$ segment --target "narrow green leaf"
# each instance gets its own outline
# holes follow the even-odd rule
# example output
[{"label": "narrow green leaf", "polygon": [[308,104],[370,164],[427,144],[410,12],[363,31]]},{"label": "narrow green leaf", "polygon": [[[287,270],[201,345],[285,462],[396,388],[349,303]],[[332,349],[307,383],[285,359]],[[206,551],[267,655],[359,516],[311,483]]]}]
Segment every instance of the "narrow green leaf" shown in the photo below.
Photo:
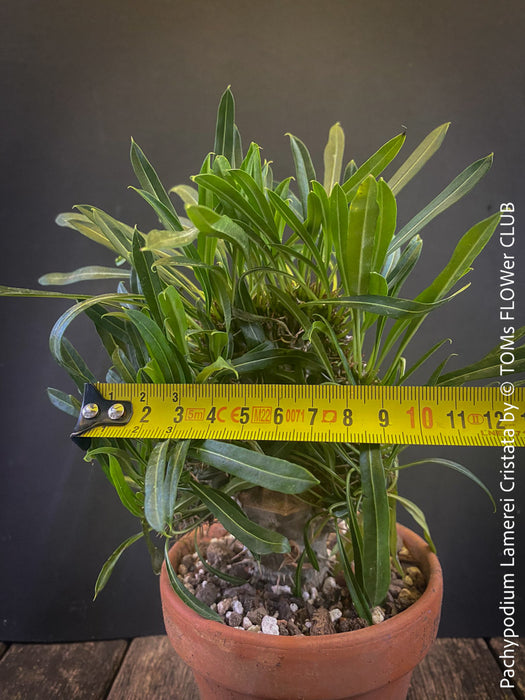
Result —
[{"label": "narrow green leaf", "polygon": [[311,522],[315,519],[315,515],[313,518],[309,519],[305,525],[303,532],[304,550],[312,566],[316,571],[320,570],[318,559],[314,549],[311,544],[309,534],[309,529]]},{"label": "narrow green leaf", "polygon": [[421,169],[432,156],[440,148],[451,122],[449,122],[439,126],[430,133],[425,138],[418,146],[390,179],[387,184],[396,196],[403,188]]},{"label": "narrow green leaf", "polygon": [[152,316],[160,328],[163,328],[163,318],[159,304],[158,299],[159,294],[164,290],[165,285],[160,279],[157,271],[152,266],[154,259],[151,252],[142,250],[143,238],[136,229],[134,233],[132,254],[133,266],[140,284],[140,288],[144,295],[147,305]]},{"label": "narrow green leaf", "polygon": [[191,440],[178,440],[169,452],[164,484],[165,502],[165,509],[169,517],[168,525],[171,521],[175,509],[177,498],[179,481],[186,463],[186,459],[191,442]]},{"label": "narrow green leaf", "polygon": [[169,439],[156,444],[153,449],[149,458],[146,470],[145,481],[144,514],[149,525],[157,532],[163,533],[171,521],[170,513],[166,510],[167,502],[165,491],[165,481],[167,460],[169,445]]},{"label": "narrow green leaf", "polygon": [[214,194],[223,202],[234,210],[238,215],[264,233],[268,233],[268,226],[265,220],[231,183],[212,173],[208,174],[200,174],[193,177],[193,179],[199,186],[208,190]]},{"label": "narrow green leaf", "polygon": [[343,190],[350,200],[353,196],[353,192],[366,177],[371,175],[376,179],[387,166],[395,157],[401,148],[406,138],[406,134],[399,134],[385,144],[361,166],[355,172],[342,186]]},{"label": "narrow green leaf", "polygon": [[289,133],[290,145],[295,166],[296,174],[296,179],[299,192],[299,197],[301,201],[303,209],[303,216],[306,217],[307,209],[307,200],[310,189],[310,182],[316,179],[316,175],[310,154],[306,146],[301,140]]},{"label": "narrow green leaf", "polygon": [[185,204],[198,204],[198,191],[194,188],[188,185],[183,184],[172,187],[168,192],[177,194],[184,203]]},{"label": "narrow green leaf", "polygon": [[118,460],[114,455],[109,455],[109,474],[112,482],[123,505],[136,517],[142,517],[142,510],[137,500],[137,496],[126,481]]},{"label": "narrow green leaf", "polygon": [[129,279],[130,271],[125,269],[117,268],[112,268],[100,266],[86,266],[71,272],[65,273],[48,273],[38,279],[40,285],[65,285],[83,281],[87,281],[107,279]]},{"label": "narrow green leaf", "polygon": [[191,379],[191,373],[185,359],[167,339],[156,323],[143,313],[135,310],[129,309],[125,313],[135,326],[146,344],[151,358],[154,358],[157,362],[165,383],[185,383]]},{"label": "narrow green leaf", "polygon": [[356,578],[359,583],[361,588],[364,588],[363,569],[363,537],[359,526],[357,513],[350,489],[350,483],[352,472],[349,470],[346,480],[346,488],[345,492],[348,511],[348,524],[353,548],[354,566]]},{"label": "narrow green leaf", "polygon": [[427,458],[419,461],[404,464],[399,466],[398,469],[405,469],[411,467],[430,463],[445,466],[457,471],[471,480],[481,488],[489,498],[493,506],[494,512],[496,512],[496,504],[490,491],[481,480],[466,467],[454,461],[441,458]]},{"label": "narrow green leaf", "polygon": [[49,399],[53,406],[73,417],[78,418],[80,407],[80,402],[74,398],[74,397],[54,388],[47,388],[47,394]]},{"label": "narrow green leaf", "polygon": [[366,591],[372,606],[381,604],[386,596],[390,582],[389,516],[388,500],[385,475],[383,465],[380,445],[368,445],[360,449],[360,469],[363,495],[361,509],[363,516],[363,577]]},{"label": "narrow green leaf", "polygon": [[491,167],[493,159],[492,153],[490,155],[478,160],[469,166],[459,175],[436,197],[404,226],[394,238],[389,248],[389,253],[403,245],[408,241],[437,216],[443,212],[469,192],[481,179]]},{"label": "narrow green leaf", "polygon": [[176,213],[173,211],[155,196],[146,190],[141,189],[130,186],[130,188],[137,193],[150,205],[157,215],[160,221],[168,230],[175,231],[182,231],[183,227]]},{"label": "narrow green leaf", "polygon": [[351,297],[343,297],[327,299],[320,299],[315,301],[303,303],[301,306],[310,306],[332,304],[344,306],[373,313],[384,316],[403,319],[424,316],[434,309],[449,301],[464,289],[464,288],[451,296],[433,303],[425,303],[404,299],[371,295],[363,295]]},{"label": "narrow green leaf", "polygon": [[107,583],[113,571],[116,564],[125,550],[138,540],[143,537],[143,533],[141,532],[128,538],[117,547],[104,564],[98,576],[95,586],[95,593],[94,598],[95,600]]},{"label": "narrow green leaf", "polygon": [[235,136],[234,133],[235,127],[234,123],[235,117],[235,108],[234,99],[229,86],[223,94],[220,101],[217,114],[214,148],[215,155],[224,155],[231,164],[233,159],[234,143]]},{"label": "narrow green leaf", "polygon": [[415,300],[426,303],[437,301],[453,287],[470,269],[471,265],[490,239],[498,224],[500,215],[497,213],[473,226],[459,241],[447,265],[432,283],[432,284],[417,296]]},{"label": "narrow green leaf", "polygon": [[169,286],[159,294],[158,299],[160,309],[166,327],[180,353],[185,357],[189,355],[188,343],[186,338],[186,334],[188,330],[188,320],[181,295],[173,286]]},{"label": "narrow green leaf", "polygon": [[155,251],[170,250],[179,248],[183,248],[192,244],[197,237],[199,232],[195,227],[188,227],[180,231],[152,230],[144,235],[144,243],[142,247],[142,251]]},{"label": "narrow green leaf", "polygon": [[418,525],[422,528],[424,536],[432,552],[437,551],[431,537],[427,522],[423,512],[418,506],[408,499],[407,499],[396,494],[389,493],[389,499],[394,499],[399,502],[412,517]]},{"label": "narrow green leaf", "polygon": [[355,608],[359,616],[363,619],[367,621],[370,626],[372,623],[372,619],[368,603],[363,590],[360,585],[353,570],[347,555],[337,522],[335,527],[338,545],[339,556],[346,582],[348,588]]},{"label": "narrow green leaf", "polygon": [[165,554],[164,559],[169,580],[173,590],[187,606],[193,610],[203,618],[223,623],[223,619],[206,605],[200,601],[191,593],[188,590],[178,578],[169,558],[168,543],[166,540],[165,549]]},{"label": "narrow green leaf", "polygon": [[181,227],[174,207],[165,189],[161,183],[156,172],[142,150],[135,141],[131,139],[130,157],[133,169],[142,189],[157,199],[170,214],[173,219],[178,222],[179,228]]},{"label": "narrow green leaf", "polygon": [[278,533],[258,525],[249,520],[235,501],[220,491],[196,482],[191,482],[191,487],[194,492],[224,527],[250,550],[256,554],[285,553],[290,551],[290,545],[286,537]]},{"label": "narrow green leaf", "polygon": [[395,232],[397,216],[397,204],[394,196],[388,185],[381,178],[378,183],[377,193],[378,209],[378,218],[371,269],[379,274],[382,270],[386,259],[388,248],[391,242]]},{"label": "narrow green leaf", "polygon": [[60,226],[70,228],[77,231],[91,240],[112,250],[114,249],[107,239],[91,221],[88,217],[82,214],[74,212],[65,212],[59,214],[54,221]]},{"label": "narrow green leaf", "polygon": [[372,269],[375,241],[375,234],[379,213],[379,208],[377,202],[377,183],[373,177],[369,176],[359,187],[357,192],[350,205],[349,209],[347,238],[342,247],[343,259],[340,263],[346,268],[346,290],[349,295],[360,295],[367,294],[369,287],[369,280]]},{"label": "narrow green leaf", "polygon": [[240,190],[244,192],[254,211],[264,219],[268,230],[272,232],[274,238],[276,238],[276,228],[272,210],[265,196],[261,179],[260,185],[249,173],[239,169],[238,170],[232,169],[229,174]]},{"label": "narrow green leaf", "polygon": [[232,363],[239,374],[244,374],[280,366],[297,366],[308,367],[319,370],[321,367],[317,359],[314,355],[299,350],[277,349],[260,351],[250,351],[239,357],[234,359]]},{"label": "narrow green leaf", "polygon": [[202,444],[191,449],[191,455],[195,458],[220,470],[238,477],[253,484],[275,491],[290,494],[300,493],[318,484],[318,480],[305,468],[282,459],[273,457],[238,446],[213,440],[205,440]]},{"label": "narrow green leaf", "polygon": [[328,141],[324,151],[324,177],[323,186],[327,193],[330,194],[334,185],[339,184],[342,167],[342,163],[345,141],[344,133],[339,121],[330,128]]}]

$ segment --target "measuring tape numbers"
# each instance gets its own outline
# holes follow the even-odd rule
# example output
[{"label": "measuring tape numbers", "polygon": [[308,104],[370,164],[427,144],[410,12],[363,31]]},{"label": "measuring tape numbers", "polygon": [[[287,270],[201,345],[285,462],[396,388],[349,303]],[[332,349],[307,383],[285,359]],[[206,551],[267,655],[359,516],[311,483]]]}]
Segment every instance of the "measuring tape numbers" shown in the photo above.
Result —
[{"label": "measuring tape numbers", "polygon": [[507,435],[512,435],[514,446],[525,446],[525,389],[517,386],[511,399],[503,397],[497,387],[407,387],[328,385],[187,384],[86,384],[80,416],[71,438],[80,443],[90,437],[125,438],[306,441],[398,444],[500,446]]}]

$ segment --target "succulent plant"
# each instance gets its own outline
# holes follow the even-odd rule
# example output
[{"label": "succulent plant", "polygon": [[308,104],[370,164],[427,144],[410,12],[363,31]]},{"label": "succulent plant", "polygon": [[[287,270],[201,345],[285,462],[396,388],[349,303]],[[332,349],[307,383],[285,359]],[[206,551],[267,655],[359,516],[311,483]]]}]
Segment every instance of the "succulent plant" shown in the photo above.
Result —
[{"label": "succulent plant", "polygon": [[[98,379],[64,333],[80,314],[90,318],[109,356],[107,382],[402,385],[431,362],[447,341],[439,338],[418,360],[407,366],[405,351],[426,318],[468,286],[457,287],[497,227],[498,214],[476,223],[460,239],[443,269],[413,300],[403,297],[402,288],[421,256],[423,227],[473,188],[491,166],[491,155],[472,163],[405,225],[398,229],[396,198],[442,144],[449,124],[435,128],[386,181],[380,176],[402,149],[406,134],[396,135],[361,165],[343,162],[344,132],[338,123],[331,128],[324,154],[324,177],[319,181],[308,149],[298,137],[288,135],[295,168],[292,176],[276,181],[270,162],[261,159],[261,148],[253,142],[244,154],[235,120],[233,95],[228,88],[220,100],[214,147],[190,185],[178,185],[167,192],[142,149],[132,140],[131,162],[139,183],[137,191],[158,218],[157,228],[145,233],[93,206],[77,206],[73,212],[58,215],[57,223],[75,230],[109,249],[116,260],[113,267],[83,267],[73,272],[46,274],[39,282],[48,286],[103,279],[119,280],[115,293],[88,295],[1,288],[1,294],[69,298],[76,302],[55,322],[50,341],[52,353],[79,390]],[[121,554],[137,540],[145,539],[158,572],[170,540],[215,517],[271,570],[281,570],[292,541],[299,546],[299,559],[286,560],[297,584],[324,564],[323,537],[328,528],[337,533],[339,560],[359,615],[370,621],[370,609],[383,601],[389,585],[391,560],[396,563],[396,507],[402,506],[415,518],[433,547],[424,513],[397,490],[403,445],[272,442],[220,442],[212,440],[149,440],[94,438],[85,460],[97,459],[125,507],[140,520],[140,530],[117,548],[103,566],[95,591],[102,590]],[[427,385],[455,386],[496,375],[498,362],[495,352],[468,368],[445,372],[446,358],[428,371]],[[54,405],[76,417],[80,407],[79,396],[50,388],[49,397]],[[166,558],[172,585],[188,604],[207,617],[217,617],[185,589]],[[486,490],[477,477],[456,462],[434,460],[464,473]],[[178,215],[171,194],[184,203],[184,216]]]}]

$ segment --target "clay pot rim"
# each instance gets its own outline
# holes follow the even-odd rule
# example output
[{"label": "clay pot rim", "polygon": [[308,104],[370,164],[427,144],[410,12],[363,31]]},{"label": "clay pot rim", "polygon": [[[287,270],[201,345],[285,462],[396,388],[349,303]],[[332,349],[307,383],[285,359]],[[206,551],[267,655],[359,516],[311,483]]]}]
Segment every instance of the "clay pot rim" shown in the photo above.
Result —
[{"label": "clay pot rim", "polygon": [[[418,565],[425,563],[425,572],[428,577],[427,587],[419,599],[407,609],[386,620],[379,624],[352,631],[312,637],[308,636],[289,636],[258,634],[236,629],[225,624],[203,618],[186,605],[171,588],[164,562],[162,566],[160,583],[164,595],[172,606],[177,609],[177,615],[194,628],[198,628],[203,636],[218,635],[231,641],[254,647],[264,646],[276,649],[299,650],[311,644],[313,638],[321,649],[354,646],[376,645],[378,634],[394,639],[398,633],[410,626],[417,625],[419,620],[430,613],[432,602],[437,597],[441,599],[443,582],[441,566],[437,557],[422,538],[407,527],[398,524],[398,530],[404,543],[413,554]],[[170,559],[172,553],[179,543],[175,543],[170,551]]]}]

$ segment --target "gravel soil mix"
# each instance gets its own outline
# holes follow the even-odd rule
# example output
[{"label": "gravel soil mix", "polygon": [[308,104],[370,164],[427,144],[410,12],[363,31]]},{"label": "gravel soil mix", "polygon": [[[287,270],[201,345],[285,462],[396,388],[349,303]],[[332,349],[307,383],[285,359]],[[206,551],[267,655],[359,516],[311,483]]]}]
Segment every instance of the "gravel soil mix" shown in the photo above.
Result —
[{"label": "gravel soil mix", "polygon": [[[329,571],[318,586],[306,584],[300,597],[294,595],[292,587],[285,582],[270,583],[260,579],[258,565],[247,549],[230,534],[201,543],[199,552],[203,559],[197,553],[184,555],[177,574],[189,591],[201,601],[217,612],[229,626],[250,632],[285,636],[304,635],[308,636],[330,634],[355,630],[366,626],[366,622],[357,615],[343,579]],[[423,575],[405,548],[398,553],[404,574],[402,575],[392,566],[390,587],[384,603],[372,610],[373,623],[378,624],[410,606],[419,598],[425,589],[426,583]],[[235,579],[235,583],[221,578],[210,571],[207,566]],[[335,564],[335,558],[331,556],[328,563]]]}]

